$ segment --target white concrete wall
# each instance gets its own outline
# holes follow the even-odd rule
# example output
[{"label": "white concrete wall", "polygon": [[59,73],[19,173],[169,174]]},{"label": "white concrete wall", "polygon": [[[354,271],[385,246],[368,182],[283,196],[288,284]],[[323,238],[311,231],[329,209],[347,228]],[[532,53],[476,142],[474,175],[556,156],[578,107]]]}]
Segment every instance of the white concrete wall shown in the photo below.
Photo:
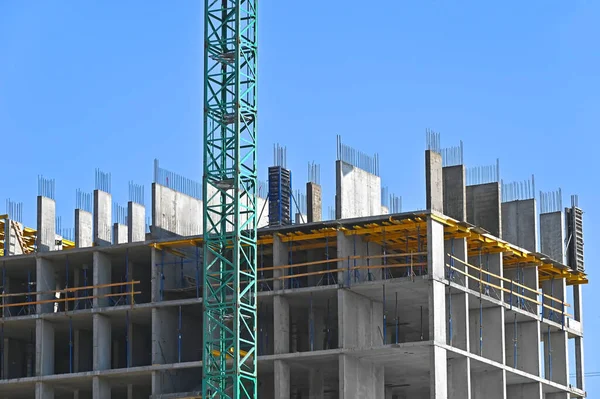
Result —
[{"label": "white concrete wall", "polygon": [[93,246],[93,218],[92,213],[79,209],[75,209],[75,244],[77,248],[89,247]]},{"label": "white concrete wall", "polygon": [[203,201],[202,201],[153,182],[152,187],[152,222],[153,234],[159,237],[170,234],[173,234],[185,236],[202,234]]},{"label": "white concrete wall", "polygon": [[48,197],[38,196],[37,199],[37,231],[36,244],[38,252],[43,252],[55,250],[56,229],[56,205],[55,201]]},{"label": "white concrete wall", "polygon": [[353,166],[342,161],[336,161],[336,219],[340,219],[373,216],[382,214],[381,203],[381,181],[380,177]]},{"label": "white concrete wall", "polygon": [[128,233],[127,242],[134,242],[145,241],[146,230],[145,227],[145,208],[143,205],[129,201],[128,206],[128,211],[127,215],[128,219]]}]

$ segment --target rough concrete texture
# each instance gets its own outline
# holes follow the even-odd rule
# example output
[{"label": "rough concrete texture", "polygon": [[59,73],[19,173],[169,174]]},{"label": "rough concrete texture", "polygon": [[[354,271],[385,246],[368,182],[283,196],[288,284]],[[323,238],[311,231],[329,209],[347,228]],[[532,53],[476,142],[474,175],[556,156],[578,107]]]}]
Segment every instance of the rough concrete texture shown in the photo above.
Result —
[{"label": "rough concrete texture", "polygon": [[127,242],[134,242],[145,241],[146,232],[145,221],[145,208],[143,205],[130,201],[128,203],[127,223],[129,228],[128,233]]},{"label": "rough concrete texture", "polygon": [[[54,293],[50,292],[56,289],[56,274],[52,262],[44,258],[36,258],[36,273],[37,279],[36,291],[38,291],[37,298],[38,301],[46,301],[54,299]],[[50,313],[54,311],[54,303],[37,303],[37,313]]]},{"label": "rough concrete texture", "polygon": [[563,263],[564,261],[564,249],[565,243],[564,239],[565,233],[564,217],[562,211],[557,211],[559,212],[545,213],[540,215],[541,252],[556,261]]},{"label": "rough concrete texture", "polygon": [[94,314],[93,317],[93,367],[94,371],[101,370],[106,370],[111,368],[111,337],[112,327],[109,317],[101,314]]},{"label": "rough concrete texture", "polygon": [[340,355],[339,360],[339,399],[360,399],[383,398],[385,390],[384,383],[384,367],[376,365],[370,362],[346,355]]},{"label": "rough concrete texture", "polygon": [[501,207],[502,223],[502,238],[507,241],[520,247],[532,252],[537,252],[538,235],[537,226],[537,212],[535,199],[529,199],[525,200],[518,200],[502,203]]},{"label": "rough concrete texture", "polygon": [[516,398],[539,399],[543,399],[542,384],[538,382],[532,382],[532,383],[509,385],[507,387],[507,398]]},{"label": "rough concrete texture", "polygon": [[54,399],[55,397],[54,392],[54,388],[50,385],[46,383],[38,382],[36,382],[35,389],[35,399]]},{"label": "rough concrete texture", "polygon": [[540,375],[540,345],[531,344],[539,340],[540,334],[540,326],[538,320],[530,320],[523,322],[514,322],[514,319],[511,317],[506,320],[505,330],[506,364],[511,367],[518,369],[537,376]]},{"label": "rough concrete texture", "polygon": [[285,297],[278,295],[275,296],[273,301],[274,323],[274,330],[276,333],[273,338],[274,342],[274,354],[282,354],[290,352],[290,313],[288,301]]},{"label": "rough concrete texture", "polygon": [[[472,399],[507,399],[506,386],[506,376],[504,370],[496,370],[490,372],[472,373],[471,377],[472,387]],[[513,397],[509,398],[513,399]]]},{"label": "rough concrete texture", "polygon": [[465,169],[464,165],[453,166],[443,167],[442,173],[443,177],[443,213],[448,216],[460,221],[466,221],[467,217],[466,206],[466,188]]},{"label": "rough concrete texture", "polygon": [[470,362],[470,358],[466,357],[448,359],[448,399],[471,399],[471,393],[470,389],[471,383]]},{"label": "rough concrete texture", "polygon": [[275,393],[274,397],[280,399],[290,399],[290,387],[291,389],[290,370],[289,365],[283,361],[279,360],[274,360],[274,384],[275,382],[274,393]]},{"label": "rough concrete texture", "polygon": [[500,186],[498,182],[492,183],[468,186],[466,188],[467,198],[466,202],[467,212],[467,222],[480,227],[488,231],[493,235],[502,239],[501,206]]},{"label": "rough concrete texture", "polygon": [[[10,219],[6,219],[5,226],[5,241],[4,246],[5,256],[16,255],[23,254],[23,248],[17,237],[23,232],[23,225],[20,223]],[[16,232],[19,231],[20,233]]]},{"label": "rough concrete texture", "polygon": [[338,290],[338,319],[344,327],[339,329],[338,334],[338,341],[341,348],[370,348],[382,345],[383,317],[383,303],[373,301],[368,298],[355,293],[349,290]]},{"label": "rough concrete texture", "polygon": [[427,150],[425,154],[426,187],[426,205],[427,209],[442,213],[444,209],[443,204],[444,195],[443,190],[442,162],[442,158],[441,154],[430,150]]},{"label": "rough concrete texture", "polygon": [[372,216],[381,214],[381,178],[344,162],[338,160],[336,163],[336,219],[340,219]]},{"label": "rough concrete texture", "polygon": [[542,333],[544,345],[544,360],[545,374],[546,378],[562,385],[568,385],[570,380],[569,376],[568,333],[565,331],[555,331],[557,332]]},{"label": "rough concrete texture", "polygon": [[202,201],[156,183],[152,183],[152,232],[155,237],[161,237],[169,235],[183,235],[185,236],[202,234],[203,205]]},{"label": "rough concrete texture", "polygon": [[[112,272],[111,267],[111,260],[107,255],[101,252],[93,252],[93,284],[96,286],[110,284]],[[93,298],[94,307],[105,307],[110,305],[110,297],[103,297],[106,295],[111,293],[111,287],[93,287],[94,299]]]},{"label": "rough concrete texture", "polygon": [[[35,344],[36,342],[36,376],[41,376],[54,374],[55,348],[55,332],[54,325],[49,321],[42,319],[37,319],[35,332],[36,336]],[[64,354],[58,354],[61,356]]]},{"label": "rough concrete texture", "polygon": [[118,223],[114,223],[113,228],[113,244],[120,244],[127,243],[128,241],[128,227],[129,226]]},{"label": "rough concrete texture", "polygon": [[318,222],[322,220],[322,190],[320,185],[312,182],[307,182],[306,186],[307,202],[307,223]]},{"label": "rough concrete texture", "polygon": [[37,198],[37,232],[36,241],[37,251],[39,252],[54,251],[56,246],[55,242],[56,238],[56,205],[55,201],[47,197],[39,196]]},{"label": "rough concrete texture", "polygon": [[92,213],[79,209],[75,209],[75,244],[77,248],[89,247],[93,246],[93,218]]},{"label": "rough concrete texture", "polygon": [[112,244],[112,197],[109,193],[99,190],[94,190],[94,197],[93,234],[94,246],[107,246]]}]

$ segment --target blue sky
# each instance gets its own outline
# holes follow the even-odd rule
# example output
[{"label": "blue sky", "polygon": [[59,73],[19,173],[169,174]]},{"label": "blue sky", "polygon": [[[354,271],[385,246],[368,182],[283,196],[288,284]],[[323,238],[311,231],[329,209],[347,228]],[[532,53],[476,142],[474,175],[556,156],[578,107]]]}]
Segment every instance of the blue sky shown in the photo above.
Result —
[{"label": "blue sky", "polygon": [[[499,157],[504,181],[523,180],[535,173],[537,190],[563,189],[565,205],[569,194],[578,193],[585,216],[586,260],[591,284],[585,288],[586,371],[600,371],[600,362],[594,358],[599,344],[590,338],[600,333],[600,315],[592,305],[600,299],[592,290],[600,276],[594,266],[600,259],[597,246],[600,221],[600,191],[597,165],[600,94],[600,3],[591,1],[399,1],[381,0],[376,6],[359,0],[261,1],[259,29],[259,154],[262,179],[272,159],[273,142],[287,146],[288,162],[297,183],[305,182],[307,161],[320,162],[326,214],[334,195],[335,134],[341,134],[345,143],[380,156],[383,184],[404,199],[404,210],[424,209],[424,128],[441,132],[443,147],[464,141],[466,166],[493,164]],[[200,181],[202,166],[202,1],[25,2],[0,0],[0,129],[4,164],[0,197],[24,202],[26,224],[34,226],[38,173],[56,179],[58,210],[65,226],[72,223],[76,189],[92,190],[95,167],[111,173],[114,199],[123,204],[127,201],[127,181],[151,184],[153,158],[159,158],[162,166]],[[600,395],[600,378],[587,379],[589,397]]]}]

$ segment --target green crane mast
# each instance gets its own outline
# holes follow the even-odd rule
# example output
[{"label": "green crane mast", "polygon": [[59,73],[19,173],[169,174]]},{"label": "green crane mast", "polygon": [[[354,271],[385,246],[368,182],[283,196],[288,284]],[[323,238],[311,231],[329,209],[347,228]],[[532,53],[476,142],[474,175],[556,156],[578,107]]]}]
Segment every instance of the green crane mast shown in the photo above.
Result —
[{"label": "green crane mast", "polygon": [[234,399],[257,399],[256,331],[257,327],[256,288],[257,218],[256,211],[257,165],[256,119],[257,111],[257,0],[205,0],[204,39],[204,145],[203,196],[204,200],[203,223],[204,228],[203,341],[203,398]]}]

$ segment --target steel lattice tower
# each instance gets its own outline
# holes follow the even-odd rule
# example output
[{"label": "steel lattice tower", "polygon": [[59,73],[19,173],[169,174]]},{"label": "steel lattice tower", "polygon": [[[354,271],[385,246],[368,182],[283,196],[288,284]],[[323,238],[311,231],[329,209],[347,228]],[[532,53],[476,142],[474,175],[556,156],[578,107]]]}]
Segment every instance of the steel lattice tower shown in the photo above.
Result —
[{"label": "steel lattice tower", "polygon": [[257,175],[256,134],[257,32],[257,0],[205,0],[204,35],[205,39],[204,112],[204,169],[203,186],[204,210],[203,215],[204,237],[204,274],[203,295],[204,313],[203,336],[203,398],[257,398],[256,337],[256,239],[257,235],[256,204]]}]

